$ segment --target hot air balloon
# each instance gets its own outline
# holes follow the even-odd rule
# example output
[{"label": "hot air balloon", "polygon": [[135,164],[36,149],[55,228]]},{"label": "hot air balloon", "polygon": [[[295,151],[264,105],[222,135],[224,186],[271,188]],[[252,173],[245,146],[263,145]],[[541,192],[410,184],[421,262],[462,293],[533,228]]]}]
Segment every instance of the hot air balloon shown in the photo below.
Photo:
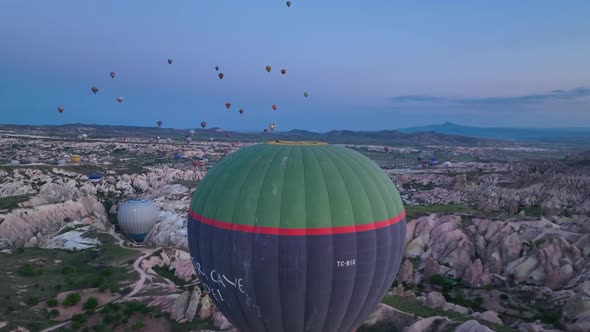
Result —
[{"label": "hot air balloon", "polygon": [[286,74],[286,70],[284,69],[282,69],[281,72],[281,74],[285,75]]},{"label": "hot air balloon", "polygon": [[291,5],[291,1],[287,1],[286,3],[287,7],[290,7]]},{"label": "hot air balloon", "polygon": [[204,129],[206,126],[207,125],[206,122],[201,122],[201,127]]},{"label": "hot air balloon", "polygon": [[98,174],[95,173],[88,175],[89,181],[90,182],[94,185],[96,186],[99,182],[100,183],[102,177]]},{"label": "hot air balloon", "polygon": [[230,109],[231,105],[231,103],[226,103],[225,105],[227,109]]},{"label": "hot air balloon", "polygon": [[83,139],[85,139],[89,136],[87,134],[83,134],[81,135]]},{"label": "hot air balloon", "polygon": [[219,71],[220,67],[219,66],[215,66],[215,70],[218,71]]},{"label": "hot air balloon", "polygon": [[160,136],[156,136],[156,140],[158,143],[161,139]]},{"label": "hot air balloon", "polygon": [[95,86],[94,85],[91,89],[91,90],[95,95],[99,90],[99,88]]},{"label": "hot air balloon", "polygon": [[266,66],[266,71],[270,73],[272,69],[273,68],[269,65]]},{"label": "hot air balloon", "polygon": [[173,62],[173,60],[171,59],[166,60],[168,61],[168,64],[172,64]]},{"label": "hot air balloon", "polygon": [[390,151],[389,147],[384,147],[384,152],[387,153]]},{"label": "hot air balloon", "polygon": [[309,93],[308,92],[304,92],[304,96],[306,99],[309,95]]},{"label": "hot air balloon", "polygon": [[126,202],[119,208],[117,216],[119,226],[123,232],[124,232],[131,238],[136,241],[143,241],[146,236],[155,224],[157,223],[160,210],[161,209],[149,200],[134,199]]},{"label": "hot air balloon", "polygon": [[214,139],[215,138],[211,137],[210,136],[209,141],[214,141]]},{"label": "hot air balloon", "polygon": [[272,123],[269,123],[269,129],[272,131],[274,131],[275,127],[276,129],[276,124],[274,122],[270,122]]},{"label": "hot air balloon", "polygon": [[163,126],[162,125],[162,121],[157,121],[158,128],[159,127]]},{"label": "hot air balloon", "polygon": [[114,72],[110,72],[110,77],[114,79],[116,75],[116,73]]},{"label": "hot air balloon", "polygon": [[65,112],[64,111],[64,107],[62,106],[58,106],[57,110],[61,113]]},{"label": "hot air balloon", "polygon": [[277,110],[278,106],[275,104],[272,105],[273,110]]},{"label": "hot air balloon", "polygon": [[188,243],[195,270],[205,290],[222,313],[240,332],[350,332],[358,328],[391,287],[400,265],[404,250],[406,233],[405,213],[400,196],[390,179],[374,162],[359,153],[344,147],[317,142],[292,142],[276,141],[244,148],[219,161],[208,173],[194,193],[188,215]]},{"label": "hot air balloon", "polygon": [[117,101],[120,103],[124,102],[123,101],[123,97],[117,97]]},{"label": "hot air balloon", "polygon": [[192,129],[189,131],[190,135],[194,135],[195,134],[195,130]]},{"label": "hot air balloon", "polygon": [[267,131],[269,130],[265,128],[263,131],[265,133],[269,132]]},{"label": "hot air balloon", "polygon": [[179,160],[183,157],[178,153],[177,152],[174,156],[175,161],[176,160]]},{"label": "hot air balloon", "polygon": [[224,75],[223,73],[219,73],[218,76],[220,79],[223,79]]},{"label": "hot air balloon", "polygon": [[242,114],[244,113],[244,110],[243,109],[239,109],[239,113]]},{"label": "hot air balloon", "polygon": [[79,164],[81,161],[81,157],[78,155],[72,155],[70,158],[70,160],[72,163]]}]

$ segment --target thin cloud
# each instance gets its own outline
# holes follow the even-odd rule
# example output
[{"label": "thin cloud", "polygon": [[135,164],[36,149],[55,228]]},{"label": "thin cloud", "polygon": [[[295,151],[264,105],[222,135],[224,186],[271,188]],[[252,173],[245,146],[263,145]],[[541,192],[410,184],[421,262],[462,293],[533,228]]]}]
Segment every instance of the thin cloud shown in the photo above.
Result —
[{"label": "thin cloud", "polygon": [[548,93],[533,94],[517,96],[503,96],[476,98],[449,98],[425,95],[409,95],[393,97],[394,103],[413,104],[446,104],[472,106],[520,106],[555,101],[560,101],[573,102],[578,101],[583,98],[590,97],[590,88],[579,87],[568,90],[554,90]]}]

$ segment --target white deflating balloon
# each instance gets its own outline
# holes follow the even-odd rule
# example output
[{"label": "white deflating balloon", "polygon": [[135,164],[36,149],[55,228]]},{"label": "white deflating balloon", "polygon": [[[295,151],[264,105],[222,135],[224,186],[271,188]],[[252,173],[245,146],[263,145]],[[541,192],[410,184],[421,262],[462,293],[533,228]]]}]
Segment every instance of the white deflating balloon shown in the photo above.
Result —
[{"label": "white deflating balloon", "polygon": [[118,211],[117,217],[121,230],[127,234],[131,238],[137,241],[143,241],[146,236],[155,224],[157,223],[160,210],[154,203],[148,200],[133,199],[128,201],[121,206]]}]

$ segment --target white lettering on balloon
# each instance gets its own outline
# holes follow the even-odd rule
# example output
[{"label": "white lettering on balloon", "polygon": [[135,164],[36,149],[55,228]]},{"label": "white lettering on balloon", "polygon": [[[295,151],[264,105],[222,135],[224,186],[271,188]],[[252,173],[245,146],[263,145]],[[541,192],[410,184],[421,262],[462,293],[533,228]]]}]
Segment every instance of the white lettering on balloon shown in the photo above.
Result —
[{"label": "white lettering on balloon", "polygon": [[193,258],[192,260],[195,269],[206,293],[211,295],[216,301],[225,301],[222,292],[229,288],[229,289],[233,288],[242,294],[246,295],[248,297],[244,289],[244,280],[241,278],[236,278],[220,273],[214,269],[208,272],[204,269],[202,265]]},{"label": "white lettering on balloon", "polygon": [[349,260],[338,260],[336,261],[337,267],[350,267],[356,265],[356,259],[351,259]]}]

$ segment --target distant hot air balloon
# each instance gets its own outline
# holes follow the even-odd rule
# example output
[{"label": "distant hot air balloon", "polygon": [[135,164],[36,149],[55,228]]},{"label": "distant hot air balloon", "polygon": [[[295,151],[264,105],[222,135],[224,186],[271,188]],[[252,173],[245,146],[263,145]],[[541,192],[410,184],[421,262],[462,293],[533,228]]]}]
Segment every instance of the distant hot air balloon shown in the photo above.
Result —
[{"label": "distant hot air balloon", "polygon": [[81,157],[78,155],[72,155],[70,159],[71,162],[77,164],[79,164],[81,161]]},{"label": "distant hot air balloon", "polygon": [[224,75],[223,73],[219,73],[218,76],[220,79],[223,79]]},{"label": "distant hot air balloon", "polygon": [[190,135],[194,135],[195,134],[195,130],[192,129],[189,131]]},{"label": "distant hot air balloon", "polygon": [[275,104],[272,105],[273,110],[277,110],[278,106]]},{"label": "distant hot air balloon", "polygon": [[65,112],[64,111],[64,107],[62,106],[58,106],[57,110],[61,113]]},{"label": "distant hot air balloon", "polygon": [[183,156],[178,153],[177,152],[174,156],[175,161],[176,160],[180,160],[182,157]]},{"label": "distant hot air balloon", "polygon": [[157,121],[158,128],[159,127],[163,126],[162,125],[162,121]]},{"label": "distant hot air balloon", "polygon": [[228,103],[225,104],[226,108],[229,109],[230,109],[231,105],[232,104],[228,102]]},{"label": "distant hot air balloon", "polygon": [[214,139],[215,138],[211,137],[210,136],[209,141],[214,141]]},{"label": "distant hot air balloon", "polygon": [[387,153],[390,151],[389,147],[384,147],[384,152]]},{"label": "distant hot air balloon", "polygon": [[168,61],[168,64],[172,64],[173,62],[173,60],[171,59],[166,60]]},{"label": "distant hot air balloon", "polygon": [[291,1],[287,1],[286,3],[287,7],[290,7],[291,5]]},{"label": "distant hot air balloon", "polygon": [[304,96],[306,99],[309,95],[309,93],[308,92],[304,92]]},{"label": "distant hot air balloon", "polygon": [[263,131],[265,133],[269,132],[267,131],[269,130],[265,128]]},{"label": "distant hot air balloon", "polygon": [[206,122],[201,122],[201,127],[204,129],[206,126],[207,125]]},{"label": "distant hot air balloon", "polygon": [[243,109],[239,109],[239,113],[242,114],[244,113],[244,110]]},{"label": "distant hot air balloon", "polygon": [[90,182],[94,185],[96,186],[99,182],[100,183],[102,177],[98,174],[95,173],[88,175],[89,181]]},{"label": "distant hot air balloon", "polygon": [[276,124],[274,122],[270,122],[272,123],[269,123],[269,129],[272,131],[274,131],[275,127],[276,129]]},{"label": "distant hot air balloon", "polygon": [[80,135],[83,137],[81,138],[85,138],[84,139],[88,137],[88,136],[89,135],[85,134]]},{"label": "distant hot air balloon", "polygon": [[117,97],[117,101],[120,103],[124,102],[123,101],[123,97]]},{"label": "distant hot air balloon", "polygon": [[266,66],[266,71],[270,73],[272,69],[273,68],[269,65]]},{"label": "distant hot air balloon", "polygon": [[215,66],[215,70],[218,71],[219,71],[220,67],[219,66]]},{"label": "distant hot air balloon", "polygon": [[404,251],[406,232],[405,213],[401,198],[390,178],[371,160],[359,153],[344,147],[315,142],[282,142],[278,141],[246,147],[219,161],[207,174],[194,193],[188,215],[187,231],[189,249],[195,271],[210,298],[229,321],[241,332],[283,332],[287,331],[350,332],[359,328],[390,288],[399,268]]},{"label": "distant hot air balloon", "polygon": [[94,85],[91,89],[91,90],[95,95],[99,90],[99,88],[95,86]]},{"label": "distant hot air balloon", "polygon": [[114,79],[116,75],[116,73],[114,72],[110,72],[110,77]]},{"label": "distant hot air balloon", "polygon": [[161,139],[160,136],[156,136],[156,140],[158,143]]},{"label": "distant hot air balloon", "polygon": [[285,75],[286,74],[286,70],[284,69],[282,69],[281,72],[281,74]]},{"label": "distant hot air balloon", "polygon": [[128,236],[136,241],[142,241],[157,222],[160,211],[160,208],[150,201],[146,200],[134,199],[126,202],[119,208],[117,216],[118,224],[122,231],[126,233]]}]

